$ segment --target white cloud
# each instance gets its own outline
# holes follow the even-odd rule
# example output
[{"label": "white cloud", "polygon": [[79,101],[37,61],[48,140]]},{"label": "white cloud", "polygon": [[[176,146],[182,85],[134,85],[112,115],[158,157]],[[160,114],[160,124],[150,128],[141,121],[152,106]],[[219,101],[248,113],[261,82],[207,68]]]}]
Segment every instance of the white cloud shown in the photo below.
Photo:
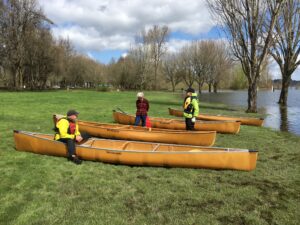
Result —
[{"label": "white cloud", "polygon": [[53,34],[57,37],[62,37],[69,38],[79,51],[99,51],[109,49],[113,50],[118,49],[122,50],[127,49],[132,40],[127,36],[122,36],[118,34],[113,35],[104,37],[93,27],[85,28],[80,27],[76,26],[68,27],[63,28],[61,27],[57,27],[53,29]]},{"label": "white cloud", "polygon": [[185,45],[192,43],[188,40],[174,39],[171,39],[167,44],[168,51],[173,52],[178,52],[182,47],[187,46]]},{"label": "white cloud", "polygon": [[123,50],[128,49],[131,43],[133,43],[135,35],[144,28],[148,28],[154,25],[167,25],[173,33],[177,31],[192,34],[207,33],[213,25],[211,21],[210,16],[205,4],[205,0],[153,0],[149,1],[139,0],[105,0],[101,1],[93,0],[40,0],[40,3],[47,17],[53,21],[56,25],[53,30],[55,36],[68,37],[79,51],[89,51],[114,50],[118,49]]},{"label": "white cloud", "polygon": [[[270,62],[269,67],[269,71],[273,79],[280,79],[282,78],[280,69],[278,65],[275,60],[271,59]],[[295,80],[300,80],[300,68],[298,67],[292,75],[292,79]]]}]

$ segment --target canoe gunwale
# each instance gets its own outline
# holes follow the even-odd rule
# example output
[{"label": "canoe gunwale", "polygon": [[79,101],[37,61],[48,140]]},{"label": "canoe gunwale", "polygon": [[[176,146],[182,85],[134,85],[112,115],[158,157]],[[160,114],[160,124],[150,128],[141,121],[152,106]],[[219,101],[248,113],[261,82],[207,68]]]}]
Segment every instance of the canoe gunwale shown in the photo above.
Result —
[{"label": "canoe gunwale", "polygon": [[[208,121],[220,121],[233,120],[241,123],[241,125],[259,126],[263,126],[264,121],[265,119],[261,117],[260,118],[254,117],[250,117],[226,115],[220,115],[222,114],[214,115],[200,113],[198,117],[203,117],[198,119]],[[177,117],[181,117],[183,116],[177,114],[182,111],[172,108],[169,107],[168,110],[170,115],[177,116]],[[223,119],[219,119],[222,118],[223,116]],[[202,118],[205,117],[207,118]],[[218,118],[219,117],[221,118]]]},{"label": "canoe gunwale", "polygon": [[[211,124],[215,124],[232,123],[238,122],[240,123],[242,121],[232,119],[230,120],[215,120],[217,121],[209,120],[198,120],[200,119],[196,120],[196,123],[202,123],[207,124],[207,123]],[[183,120],[170,118],[162,118],[165,120],[160,120],[161,118],[160,119],[156,117],[150,117],[150,121],[159,122],[164,124],[168,124],[175,121],[176,122],[185,123],[184,118]],[[127,116],[133,116],[135,115],[121,112],[114,110],[113,109],[113,113],[118,113],[125,114]],[[164,128],[160,128],[158,129],[162,129]]]},{"label": "canoe gunwale", "polygon": [[[181,130],[174,130],[159,128],[152,128],[150,132],[147,128],[141,129],[140,128],[142,127],[138,126],[128,125],[123,125],[128,127],[101,127],[102,124],[97,125],[97,124],[94,125],[92,121],[91,123],[93,124],[88,124],[91,122],[83,121],[79,120],[78,122],[87,127],[97,127],[102,129],[117,130],[121,130],[123,131],[127,129],[131,131],[139,132],[143,132],[148,131],[146,132],[156,133],[167,132],[171,134],[187,134],[187,131]],[[192,131],[188,134],[207,134],[216,133],[216,131]],[[133,129],[135,130],[130,129],[130,127],[136,127],[139,129]],[[106,124],[109,125],[111,124]],[[117,125],[119,124],[114,124]]]},{"label": "canoe gunwale", "polygon": [[[198,120],[197,120],[195,124],[195,131],[216,131],[217,133],[232,134],[237,134],[240,130],[240,128],[241,122],[240,122],[233,120],[212,121]],[[154,117],[150,117],[150,120],[153,128],[160,129],[164,129],[182,131],[186,131],[186,125],[184,119],[164,118]],[[113,117],[115,122],[126,125],[129,124],[134,125],[135,115],[124,113],[114,110],[113,111]]]},{"label": "canoe gunwale", "polygon": [[[138,153],[163,154],[212,154],[223,153],[221,154],[228,153],[258,153],[258,150],[240,149],[216,147],[199,146],[191,145],[169,144],[153,142],[145,142],[143,143],[152,144],[156,146],[153,148],[157,148],[162,145],[167,146],[173,146],[175,145],[179,147],[184,147],[199,148],[204,147],[202,148],[209,149],[216,149],[216,151],[205,151],[205,150],[197,152],[181,151],[157,151],[149,150],[151,151],[139,150],[121,150],[99,147],[94,147],[90,145],[77,145],[77,147],[102,151],[104,151],[120,153],[124,152],[129,153]],[[43,140],[50,141],[56,144],[63,145],[65,145],[65,143],[59,141],[46,138],[38,136],[39,135],[47,135],[52,136],[52,134],[45,134],[33,132],[21,131],[14,130],[14,133],[19,133],[28,136]],[[102,141],[103,140],[112,140],[117,142],[121,142],[125,141],[119,140],[100,138],[90,138],[89,140],[95,141],[98,140]],[[127,144],[132,143],[140,143],[143,141],[127,141],[126,140]],[[219,150],[224,150],[222,151]]]}]

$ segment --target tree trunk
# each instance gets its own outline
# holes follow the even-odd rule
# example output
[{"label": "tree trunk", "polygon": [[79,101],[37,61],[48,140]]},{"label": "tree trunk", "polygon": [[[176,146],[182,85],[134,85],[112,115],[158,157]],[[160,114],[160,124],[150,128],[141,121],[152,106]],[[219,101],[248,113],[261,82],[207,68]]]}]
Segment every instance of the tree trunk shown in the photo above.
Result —
[{"label": "tree trunk", "polygon": [[213,88],[213,92],[216,93],[217,93],[217,91],[218,87],[216,86],[218,86],[217,83],[214,83]]},{"label": "tree trunk", "polygon": [[246,112],[251,113],[257,113],[257,81],[256,83],[255,81],[250,84],[249,83],[248,92],[248,108]]},{"label": "tree trunk", "polygon": [[199,82],[198,87],[198,91],[200,95],[202,92],[202,86]]},{"label": "tree trunk", "polygon": [[23,75],[20,71],[19,76],[19,88],[21,91],[24,87],[23,80]]},{"label": "tree trunk", "polygon": [[175,86],[174,82],[171,82],[172,86],[172,92],[175,92]]},{"label": "tree trunk", "polygon": [[209,88],[209,93],[211,93],[212,86],[211,83],[208,84]]},{"label": "tree trunk", "polygon": [[13,87],[16,91],[17,90],[18,84],[18,76],[17,71],[14,71],[13,74]]},{"label": "tree trunk", "polygon": [[287,117],[287,108],[286,106],[282,106],[282,105],[279,107],[280,111],[280,130],[283,131],[288,131],[289,129]]},{"label": "tree trunk", "polygon": [[154,73],[154,85],[153,86],[154,90],[157,90],[157,67],[155,64]]},{"label": "tree trunk", "polygon": [[22,90],[23,88],[23,77],[22,68],[18,67],[20,68],[17,68],[17,86],[15,87],[19,90]]},{"label": "tree trunk", "polygon": [[290,84],[291,78],[291,76],[287,75],[285,76],[283,76],[282,83],[281,93],[279,99],[278,103],[282,105],[282,106],[286,106],[287,104],[288,93],[288,89]]}]

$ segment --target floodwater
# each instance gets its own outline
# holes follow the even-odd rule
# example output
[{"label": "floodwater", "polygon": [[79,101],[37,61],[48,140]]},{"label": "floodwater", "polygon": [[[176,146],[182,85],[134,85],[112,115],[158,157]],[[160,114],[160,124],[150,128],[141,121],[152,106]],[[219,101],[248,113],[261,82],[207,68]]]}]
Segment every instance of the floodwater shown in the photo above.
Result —
[{"label": "floodwater", "polygon": [[[277,103],[280,95],[280,90],[273,91],[269,90],[258,91],[258,96],[257,103],[258,111],[267,115],[265,119],[264,126],[273,128],[278,130],[285,131],[295,134],[300,136],[300,89],[290,88],[288,95],[288,103],[287,107],[282,107]],[[224,91],[226,92],[214,93],[202,93],[199,97],[200,101],[209,102],[223,103],[227,105],[234,106],[240,106],[245,107],[245,111],[247,108],[247,91]]]}]

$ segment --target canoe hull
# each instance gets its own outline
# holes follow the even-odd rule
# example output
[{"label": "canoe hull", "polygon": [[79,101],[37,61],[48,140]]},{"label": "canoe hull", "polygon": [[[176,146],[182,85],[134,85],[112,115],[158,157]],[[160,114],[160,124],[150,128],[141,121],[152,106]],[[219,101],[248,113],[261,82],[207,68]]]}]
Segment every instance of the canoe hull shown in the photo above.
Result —
[{"label": "canoe hull", "polygon": [[214,144],[216,137],[216,131],[192,131],[194,132],[182,131],[170,130],[153,128],[151,131],[147,128],[116,124],[104,124],[92,122],[82,121],[78,121],[80,132],[85,132],[91,135],[96,137],[117,139],[142,141],[151,142],[167,143],[174,144],[192,145],[205,146],[211,146]]},{"label": "canoe hull", "polygon": [[[115,140],[99,139],[93,139],[82,145],[77,145],[76,150],[78,156],[85,160],[99,161],[107,163],[130,165],[149,166],[174,167],[199,168],[222,169],[230,169],[250,171],[256,169],[257,152],[250,152],[247,150],[240,150],[226,151],[226,149],[205,147],[203,148],[195,146],[180,146],[163,144],[140,142],[131,142]],[[66,148],[65,144],[53,140],[53,135],[36,134],[18,131],[14,133],[15,146],[17,151],[25,151],[40,154],[66,157]]]},{"label": "canoe hull", "polygon": [[[231,120],[240,121],[242,125],[258,126],[262,126],[264,121],[264,119],[253,118],[237,117],[221,116],[207,115],[203,114],[199,114],[199,116],[197,116],[197,119],[201,120],[212,121],[222,121]],[[169,114],[172,115],[179,117],[183,117],[183,112],[179,110],[169,108]]]},{"label": "canoe hull", "polygon": [[[240,122],[234,121],[213,121],[215,122],[207,121],[201,121],[197,120],[195,124],[195,130],[200,131],[215,131],[219,133],[236,134],[239,132],[240,128]],[[150,118],[151,122],[151,126],[155,128],[169,129],[180,130],[185,130],[186,128],[185,122],[182,120],[173,119],[161,118],[152,117]],[[115,111],[113,113],[113,117],[115,121],[116,122],[121,124],[134,125],[135,121],[135,116]]]}]

